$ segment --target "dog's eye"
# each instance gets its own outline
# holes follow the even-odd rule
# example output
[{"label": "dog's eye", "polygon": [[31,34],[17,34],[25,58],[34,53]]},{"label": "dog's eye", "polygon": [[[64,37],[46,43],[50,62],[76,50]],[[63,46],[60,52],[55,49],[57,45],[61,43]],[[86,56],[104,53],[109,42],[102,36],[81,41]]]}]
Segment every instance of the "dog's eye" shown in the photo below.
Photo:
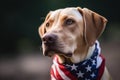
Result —
[{"label": "dog's eye", "polygon": [[49,27],[50,23],[48,21],[46,24],[46,27]]},{"label": "dog's eye", "polygon": [[75,21],[72,19],[67,19],[65,22],[66,25],[70,25],[74,23]]}]

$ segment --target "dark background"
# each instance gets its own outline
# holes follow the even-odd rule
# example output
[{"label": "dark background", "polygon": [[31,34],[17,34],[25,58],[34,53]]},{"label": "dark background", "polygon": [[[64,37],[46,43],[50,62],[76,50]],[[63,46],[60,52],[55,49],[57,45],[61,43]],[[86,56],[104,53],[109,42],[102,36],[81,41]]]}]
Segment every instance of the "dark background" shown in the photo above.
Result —
[{"label": "dark background", "polygon": [[[11,79],[18,80],[36,80],[34,79],[42,80],[42,75],[46,76],[43,78],[48,79],[49,77],[49,70],[51,63],[51,59],[44,57],[46,58],[43,57],[40,49],[41,45],[41,41],[39,36],[38,33],[38,28],[42,22],[43,22],[45,17],[49,11],[67,7],[77,7],[79,6],[83,8],[84,7],[88,8],[100,14],[108,19],[108,22],[105,30],[103,35],[99,39],[101,43],[103,50],[102,50],[106,58],[106,62],[112,76],[113,76],[113,80],[119,80],[119,73],[116,72],[120,72],[119,65],[120,65],[119,61],[120,55],[120,28],[120,15],[119,4],[118,0],[1,0],[0,3],[0,64],[1,67],[0,68],[0,78],[4,80],[13,80]],[[40,65],[41,70],[38,67],[37,74],[34,69],[33,72],[29,72],[31,69],[31,67],[29,71],[28,67],[26,67],[28,70],[29,74],[23,70],[24,62],[24,58],[28,60],[29,61],[25,63],[30,63],[29,67],[32,65],[30,61],[36,61],[32,63],[37,66]],[[9,66],[16,69],[15,71],[10,70],[8,69],[10,68],[5,66]],[[42,74],[41,71],[44,67],[46,71],[47,72],[42,71],[46,74]],[[24,73],[26,75],[20,75]],[[45,64],[44,60],[45,61],[47,62]],[[22,70],[24,71],[22,73],[21,70]],[[34,75],[38,75],[39,76],[34,76]],[[46,68],[43,66],[47,66]],[[40,61],[37,60],[41,59],[40,60]],[[17,63],[21,62],[20,63],[20,64]],[[17,75],[14,74],[18,73],[17,74]],[[30,59],[32,58],[33,60]],[[17,69],[16,67],[17,64]],[[34,68],[33,66],[32,69]],[[33,77],[30,76],[32,75]]]}]

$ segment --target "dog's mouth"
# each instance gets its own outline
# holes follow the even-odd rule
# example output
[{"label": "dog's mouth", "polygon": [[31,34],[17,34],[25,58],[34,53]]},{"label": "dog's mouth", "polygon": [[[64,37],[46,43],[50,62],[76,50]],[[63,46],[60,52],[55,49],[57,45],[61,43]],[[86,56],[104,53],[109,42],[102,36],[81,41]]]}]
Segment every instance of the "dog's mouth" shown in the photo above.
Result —
[{"label": "dog's mouth", "polygon": [[48,46],[44,48],[46,49],[43,51],[43,55],[46,56],[50,56],[50,57],[56,54],[61,55],[68,57],[71,57],[72,56],[72,52],[64,52],[63,49],[55,46],[50,47],[52,46]]},{"label": "dog's mouth", "polygon": [[65,50],[67,46],[65,44],[62,40],[61,42],[59,38],[58,40],[58,36],[54,34],[52,34],[48,33],[50,34],[45,33],[47,34],[43,36],[42,40],[43,54],[43,55],[48,56],[52,56],[56,54],[61,55],[68,57],[71,57],[72,55],[72,54],[71,50]]}]

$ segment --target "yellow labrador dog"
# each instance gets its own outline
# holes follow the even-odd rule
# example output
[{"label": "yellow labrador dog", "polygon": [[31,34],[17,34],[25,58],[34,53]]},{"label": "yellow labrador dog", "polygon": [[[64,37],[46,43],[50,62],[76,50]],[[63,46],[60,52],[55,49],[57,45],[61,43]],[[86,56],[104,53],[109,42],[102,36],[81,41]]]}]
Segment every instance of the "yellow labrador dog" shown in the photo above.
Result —
[{"label": "yellow labrador dog", "polygon": [[100,36],[104,30],[107,22],[107,19],[104,17],[86,8],[75,7],[71,7],[69,8],[59,9],[54,11],[50,11],[46,17],[45,21],[44,22],[39,28],[39,33],[42,40],[42,42],[43,54],[46,56],[54,56],[53,59],[53,64],[51,68],[51,80],[111,80],[111,78],[105,65],[105,60],[100,51],[101,49],[97,40]]}]

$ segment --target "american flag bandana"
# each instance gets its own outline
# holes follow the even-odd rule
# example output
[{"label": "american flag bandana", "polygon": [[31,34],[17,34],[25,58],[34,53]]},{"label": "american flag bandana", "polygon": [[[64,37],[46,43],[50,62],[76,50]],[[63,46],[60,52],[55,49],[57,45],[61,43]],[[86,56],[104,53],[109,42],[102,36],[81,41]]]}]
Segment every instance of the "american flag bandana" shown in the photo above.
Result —
[{"label": "american flag bandana", "polygon": [[67,64],[69,63],[60,64],[58,61],[58,59],[56,55],[53,60],[53,64],[51,68],[51,80],[100,80],[104,71],[105,64],[105,60],[103,56],[100,54],[100,50],[101,50],[99,46],[99,42],[97,41],[96,40],[95,47],[95,48],[93,52],[93,55],[89,58],[79,63],[73,63]]}]

